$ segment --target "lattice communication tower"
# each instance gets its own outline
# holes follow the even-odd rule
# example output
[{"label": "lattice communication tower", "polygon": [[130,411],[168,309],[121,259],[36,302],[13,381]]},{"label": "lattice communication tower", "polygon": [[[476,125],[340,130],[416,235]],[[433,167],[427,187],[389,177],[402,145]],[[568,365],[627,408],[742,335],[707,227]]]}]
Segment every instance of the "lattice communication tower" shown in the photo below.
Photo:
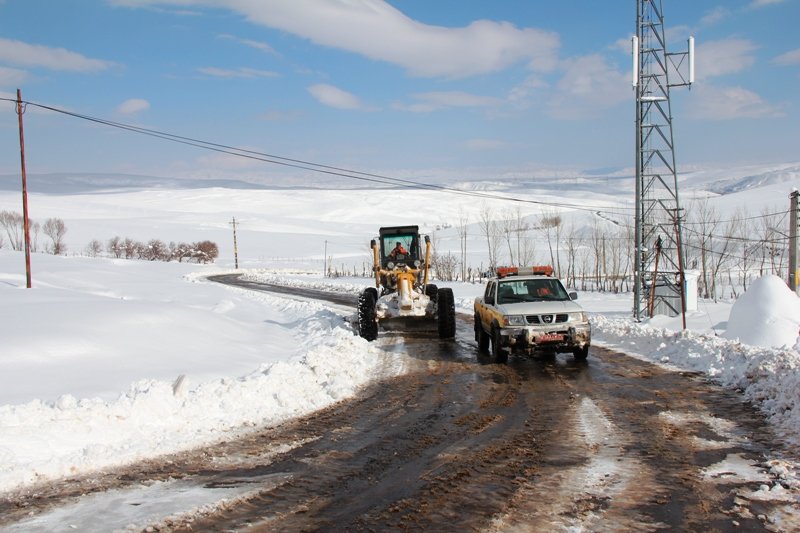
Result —
[{"label": "lattice communication tower", "polygon": [[[666,47],[662,0],[637,0],[636,34],[633,38],[633,84],[636,95],[636,215],[635,228],[636,250],[634,290],[634,316],[639,321],[643,315],[666,314],[673,317],[685,312],[684,270],[681,229],[682,212],[679,201],[670,98],[670,87],[690,86],[694,79],[694,40],[690,36],[686,53],[668,53]],[[674,76],[675,82],[670,82],[670,76]]]}]

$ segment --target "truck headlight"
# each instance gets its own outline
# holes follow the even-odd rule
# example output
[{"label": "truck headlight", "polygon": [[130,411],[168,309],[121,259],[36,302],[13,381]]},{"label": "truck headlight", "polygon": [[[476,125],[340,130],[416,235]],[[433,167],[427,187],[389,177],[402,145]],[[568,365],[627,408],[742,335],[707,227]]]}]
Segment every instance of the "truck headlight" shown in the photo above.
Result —
[{"label": "truck headlight", "polygon": [[577,322],[584,323],[588,322],[588,318],[586,312],[577,312],[575,313],[570,313],[570,321],[573,322]]},{"label": "truck headlight", "polygon": [[522,326],[526,325],[526,323],[524,315],[505,315],[504,320],[505,325],[510,326]]}]

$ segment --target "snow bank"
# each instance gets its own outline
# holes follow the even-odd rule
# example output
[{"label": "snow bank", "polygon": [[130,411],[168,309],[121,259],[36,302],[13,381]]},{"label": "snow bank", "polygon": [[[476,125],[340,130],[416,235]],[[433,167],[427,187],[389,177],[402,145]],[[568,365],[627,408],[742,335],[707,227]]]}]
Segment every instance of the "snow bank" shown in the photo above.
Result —
[{"label": "snow bank", "polygon": [[0,251],[0,291],[6,312],[0,326],[3,349],[0,355],[0,491],[58,477],[72,475],[198,446],[255,426],[272,425],[322,408],[353,394],[366,382],[403,371],[403,357],[386,353],[353,334],[347,317],[317,302],[301,302],[200,282],[193,266],[87,258],[36,257],[35,289],[24,289],[24,276],[9,273],[22,255]]},{"label": "snow bank", "polygon": [[788,288],[787,284],[780,278],[774,275],[768,275],[755,280],[749,288],[733,305],[728,322],[727,331],[723,334],[727,338],[737,340],[743,343],[755,346],[798,349],[798,335],[800,335],[800,298]]}]

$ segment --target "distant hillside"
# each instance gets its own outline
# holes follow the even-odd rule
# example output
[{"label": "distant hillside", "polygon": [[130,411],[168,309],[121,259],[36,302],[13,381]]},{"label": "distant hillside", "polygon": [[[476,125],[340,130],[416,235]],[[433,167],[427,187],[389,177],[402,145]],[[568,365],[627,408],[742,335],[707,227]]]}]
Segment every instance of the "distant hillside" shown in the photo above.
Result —
[{"label": "distant hillside", "polygon": [[[262,185],[237,180],[215,179],[190,179],[157,177],[128,174],[89,174],[67,173],[52,173],[50,174],[27,174],[27,187],[29,192],[53,194],[70,194],[93,193],[111,190],[172,189],[185,189],[219,187],[238,189],[264,189]],[[20,174],[0,175],[0,190],[19,190],[21,186]]]},{"label": "distant hillside", "polygon": [[783,183],[787,184],[787,189],[793,187],[800,188],[800,164],[795,163],[769,167],[741,167],[728,169],[695,171],[687,173],[681,176],[681,186],[685,189],[702,190],[711,192],[720,195],[725,195]]}]

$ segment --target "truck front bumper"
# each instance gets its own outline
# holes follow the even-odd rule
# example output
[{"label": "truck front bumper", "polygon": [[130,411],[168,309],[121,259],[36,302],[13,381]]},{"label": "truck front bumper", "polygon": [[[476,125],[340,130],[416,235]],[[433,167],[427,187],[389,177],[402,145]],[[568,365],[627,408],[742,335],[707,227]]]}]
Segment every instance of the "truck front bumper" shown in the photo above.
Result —
[{"label": "truck front bumper", "polygon": [[547,328],[527,326],[503,328],[501,332],[501,344],[516,352],[531,353],[535,351],[544,351],[569,352],[589,346],[591,342],[591,325],[587,324],[577,324],[562,328]]}]

